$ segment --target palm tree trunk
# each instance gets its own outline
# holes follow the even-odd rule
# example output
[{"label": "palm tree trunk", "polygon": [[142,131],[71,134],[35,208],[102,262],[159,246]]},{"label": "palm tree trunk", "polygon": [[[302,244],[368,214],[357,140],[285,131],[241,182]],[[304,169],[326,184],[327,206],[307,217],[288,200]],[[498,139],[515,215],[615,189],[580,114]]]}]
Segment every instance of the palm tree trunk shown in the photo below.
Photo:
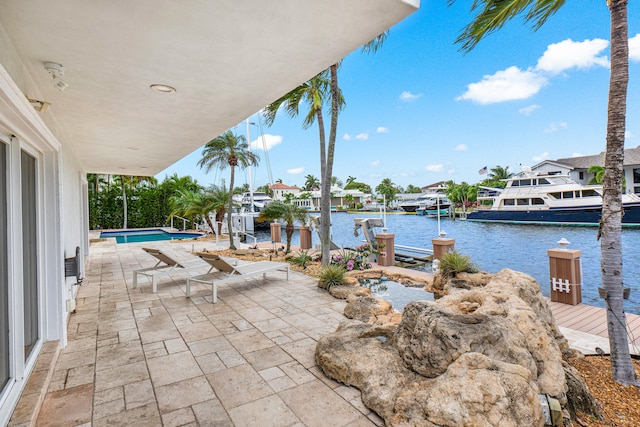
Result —
[{"label": "palm tree trunk", "polygon": [[321,261],[322,265],[328,265],[330,260],[330,177],[327,173],[326,150],[326,140],[322,110],[318,108],[316,111],[318,123],[320,143],[321,182],[321,194],[320,209],[321,213],[320,226],[320,231],[319,235],[321,243]]},{"label": "palm tree trunk", "polygon": [[127,229],[127,218],[128,214],[127,209],[127,199],[126,194],[125,181],[123,176],[121,176],[121,183],[123,202],[123,229]]},{"label": "palm tree trunk", "polygon": [[227,222],[230,244],[229,248],[234,251],[236,248],[234,244],[232,228],[232,219],[233,197],[234,175],[234,166],[230,165],[231,170],[230,177],[229,203],[228,207],[227,218]]},{"label": "palm tree trunk", "polygon": [[286,225],[285,230],[286,238],[287,242],[286,249],[285,253],[287,254],[290,252],[292,236],[294,232],[294,224],[290,222],[289,221]]},{"label": "palm tree trunk", "polygon": [[623,291],[621,225],[623,212],[621,196],[624,152],[624,142],[626,114],[626,103],[628,80],[628,43],[627,0],[609,0],[611,23],[611,70],[608,109],[607,135],[605,161],[605,173],[603,187],[603,205],[600,225],[601,247],[601,267],[603,284],[606,291],[607,319],[611,356],[612,377],[617,383],[639,385],[629,353],[623,299]]}]

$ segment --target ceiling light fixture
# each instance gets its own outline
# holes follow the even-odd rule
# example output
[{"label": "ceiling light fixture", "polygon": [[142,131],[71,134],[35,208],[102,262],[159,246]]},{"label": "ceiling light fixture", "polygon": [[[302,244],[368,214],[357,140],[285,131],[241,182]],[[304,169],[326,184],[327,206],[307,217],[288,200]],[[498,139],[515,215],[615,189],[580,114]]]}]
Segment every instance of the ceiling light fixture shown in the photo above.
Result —
[{"label": "ceiling light fixture", "polygon": [[46,111],[51,104],[47,102],[30,98],[27,98],[30,103],[33,107],[36,110],[43,113],[46,112]]},{"label": "ceiling light fixture", "polygon": [[153,90],[157,92],[164,93],[174,93],[177,91],[174,87],[162,84],[151,84],[150,87]]},{"label": "ceiling light fixture", "polygon": [[51,84],[59,90],[64,91],[70,85],[63,80],[62,80],[61,76],[63,76],[65,72],[63,65],[57,63],[51,62],[45,62],[44,65],[45,70],[49,72],[53,79]]}]

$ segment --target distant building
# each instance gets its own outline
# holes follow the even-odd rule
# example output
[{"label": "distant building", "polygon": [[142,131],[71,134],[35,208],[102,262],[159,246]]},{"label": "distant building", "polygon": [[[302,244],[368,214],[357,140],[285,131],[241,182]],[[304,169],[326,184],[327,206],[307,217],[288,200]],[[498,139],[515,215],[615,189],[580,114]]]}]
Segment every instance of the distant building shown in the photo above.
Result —
[{"label": "distant building", "polygon": [[[589,180],[593,178],[594,174],[588,172],[589,167],[596,165],[604,167],[605,152],[602,152],[596,155],[583,156],[567,158],[563,158],[555,160],[546,160],[534,165],[531,170],[551,174],[567,175],[576,182],[583,184],[588,184]],[[626,182],[625,192],[640,194],[640,146],[624,150],[624,158],[623,169]]]},{"label": "distant building", "polygon": [[292,194],[295,198],[300,192],[300,188],[296,186],[290,186],[280,183],[276,183],[269,186],[273,193],[273,199],[281,201],[285,199],[285,194]]}]

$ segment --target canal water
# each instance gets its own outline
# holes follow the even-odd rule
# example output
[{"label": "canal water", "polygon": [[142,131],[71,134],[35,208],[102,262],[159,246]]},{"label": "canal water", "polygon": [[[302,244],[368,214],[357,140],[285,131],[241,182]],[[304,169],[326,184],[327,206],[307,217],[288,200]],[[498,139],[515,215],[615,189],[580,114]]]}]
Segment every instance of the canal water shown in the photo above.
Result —
[{"label": "canal water", "polygon": [[[481,270],[494,273],[504,268],[509,268],[529,274],[537,280],[544,295],[549,297],[549,263],[546,250],[559,247],[557,243],[563,237],[570,242],[569,249],[580,249],[583,273],[583,303],[604,308],[604,300],[598,297],[597,288],[601,286],[600,261],[600,244],[596,239],[597,227],[549,226],[483,223],[441,218],[440,229],[446,231],[446,237],[455,239],[455,247],[458,252],[468,256]],[[386,219],[387,232],[395,234],[395,244],[432,249],[432,239],[438,237],[438,219],[429,217],[401,214],[387,214]],[[630,299],[625,301],[625,309],[627,313],[640,314],[640,229],[623,229],[623,274],[625,286],[631,288]],[[352,213],[340,212],[332,215],[332,239],[338,246],[354,247],[362,243],[363,236],[354,237],[354,218],[380,217],[380,214]],[[269,230],[257,233],[258,241],[270,241]],[[299,237],[296,231],[291,244],[299,245]],[[313,240],[315,244],[320,241],[314,231]],[[282,233],[283,245],[286,238]]]}]

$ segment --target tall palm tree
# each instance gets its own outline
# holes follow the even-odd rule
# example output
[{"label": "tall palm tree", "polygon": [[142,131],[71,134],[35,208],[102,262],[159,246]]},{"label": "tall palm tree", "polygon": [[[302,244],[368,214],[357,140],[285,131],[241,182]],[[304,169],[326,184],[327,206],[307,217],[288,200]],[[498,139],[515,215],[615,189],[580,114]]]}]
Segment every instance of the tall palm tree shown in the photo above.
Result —
[{"label": "tall palm tree", "polygon": [[123,229],[127,229],[128,208],[127,201],[127,192],[126,188],[135,186],[143,182],[150,180],[153,177],[140,176],[116,175],[115,180],[120,183],[122,193],[123,205]]},{"label": "tall palm tree", "polygon": [[188,217],[198,216],[206,221],[212,231],[213,231],[213,225],[209,217],[209,213],[213,210],[213,198],[211,193],[205,193],[199,192],[178,190],[176,194],[169,199],[172,206],[170,217],[181,215]]},{"label": "tall palm tree", "polygon": [[[303,122],[303,128],[308,128],[317,121],[319,134],[320,148],[321,180],[321,224],[320,238],[322,246],[322,263],[326,265],[330,259],[330,177],[332,176],[333,158],[338,111],[344,107],[344,101],[341,92],[337,87],[333,87],[333,71],[325,70],[264,108],[264,114],[267,125],[272,125],[278,111],[282,106],[287,114],[291,117],[297,117],[302,103],[309,107]],[[332,122],[330,128],[329,143],[327,147],[323,110],[325,102],[331,99]],[[334,123],[333,116],[337,117]]]},{"label": "tall palm tree", "polygon": [[343,184],[342,180],[341,180],[337,177],[336,176],[332,176],[331,179],[331,184],[336,186],[340,188],[343,188]]},{"label": "tall palm tree", "polygon": [[215,218],[217,227],[217,233],[220,234],[223,220],[228,206],[229,200],[232,197],[225,185],[224,179],[219,186],[214,184],[212,184],[207,190],[208,194],[211,199],[211,207],[214,212],[215,210]]},{"label": "tall palm tree", "polygon": [[507,179],[512,177],[513,175],[514,174],[509,172],[509,167],[496,166],[496,167],[491,169],[489,174],[488,177],[493,180],[499,181]]},{"label": "tall palm tree", "polygon": [[[626,118],[626,102],[629,73],[628,68],[628,43],[627,0],[606,0],[610,14],[610,52],[611,56],[607,130],[603,188],[603,206],[598,235],[601,241],[601,267],[607,311],[607,318],[611,357],[612,377],[618,383],[640,385],[629,354],[623,298],[622,253],[621,236],[622,210],[622,183]],[[471,50],[486,36],[499,29],[512,18],[525,12],[525,20],[532,23],[534,29],[538,29],[556,12],[564,5],[565,0],[474,0],[472,7],[477,13],[472,22],[467,25],[457,40],[465,51]]]},{"label": "tall palm tree", "polygon": [[[207,173],[213,168],[216,167],[222,170],[229,166],[230,168],[230,176],[229,193],[233,195],[235,167],[238,166],[245,168],[258,163],[259,159],[258,155],[250,151],[246,139],[243,135],[237,135],[230,130],[205,144],[202,154],[203,157],[198,161],[198,166],[204,168]],[[231,214],[233,206],[233,198],[229,196],[227,218],[227,224],[229,232],[230,245],[230,249],[235,250],[232,229],[232,221]]]},{"label": "tall palm tree", "polygon": [[346,184],[347,186],[353,182],[357,181],[356,180],[356,177],[351,176],[347,176],[349,177],[346,180]]},{"label": "tall palm tree", "polygon": [[262,221],[281,220],[286,223],[285,232],[287,242],[286,247],[286,253],[290,253],[291,241],[295,229],[294,222],[298,221],[302,223],[302,225],[307,225],[309,219],[309,215],[307,210],[294,204],[279,201],[275,201],[266,205],[260,212],[258,217],[258,221]]}]

